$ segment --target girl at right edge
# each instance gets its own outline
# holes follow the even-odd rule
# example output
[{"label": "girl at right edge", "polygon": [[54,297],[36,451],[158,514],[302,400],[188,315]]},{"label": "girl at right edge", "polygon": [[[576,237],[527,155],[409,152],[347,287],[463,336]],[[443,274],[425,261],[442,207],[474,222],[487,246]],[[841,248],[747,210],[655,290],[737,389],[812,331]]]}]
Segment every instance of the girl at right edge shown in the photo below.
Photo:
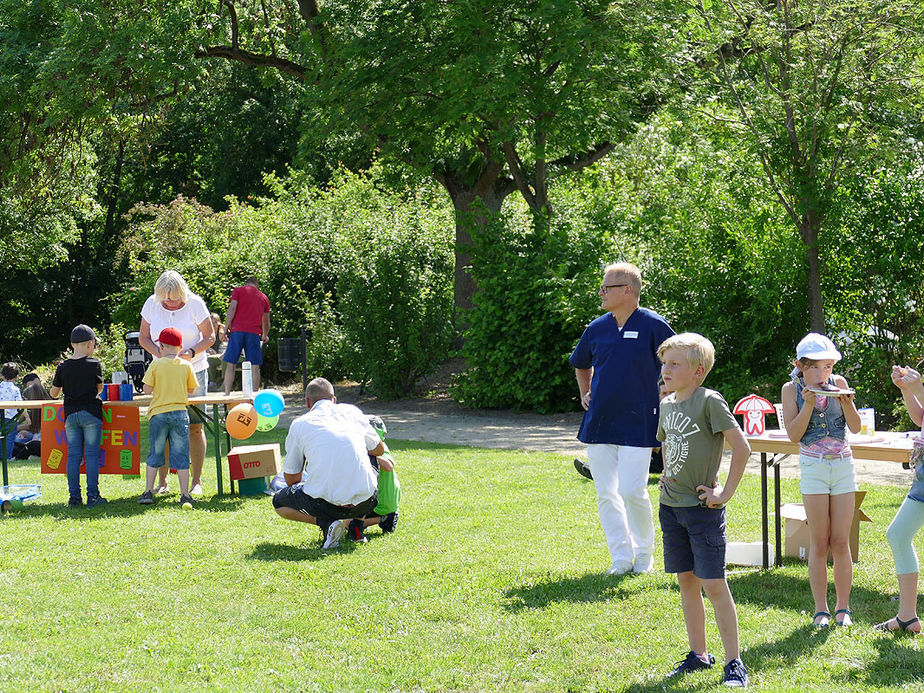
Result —
[{"label": "girl at right edge", "polygon": [[919,566],[912,542],[914,536],[924,524],[924,427],[921,422],[924,417],[924,387],[921,374],[912,368],[893,366],[891,377],[893,382],[900,390],[910,418],[917,425],[922,427],[922,434],[915,440],[911,459],[914,466],[915,478],[907,495],[886,533],[893,555],[899,588],[899,608],[896,616],[873,627],[882,631],[900,631],[916,634],[921,633],[921,625],[916,614],[916,608]]}]

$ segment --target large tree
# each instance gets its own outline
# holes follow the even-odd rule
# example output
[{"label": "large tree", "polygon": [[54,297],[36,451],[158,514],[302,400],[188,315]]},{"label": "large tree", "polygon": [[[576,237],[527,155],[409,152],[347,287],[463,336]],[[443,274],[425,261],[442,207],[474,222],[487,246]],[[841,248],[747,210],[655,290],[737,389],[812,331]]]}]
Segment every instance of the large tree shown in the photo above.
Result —
[{"label": "large tree", "polygon": [[[777,201],[781,204],[803,243],[810,327],[818,332],[825,329],[821,279],[823,256],[819,235],[832,220],[836,196],[847,177],[875,160],[878,165],[906,145],[908,127],[921,105],[924,34],[924,4],[919,0],[692,0],[688,8],[693,19],[692,44],[686,75],[705,98],[704,108],[735,129],[760,163]],[[726,109],[715,109],[714,98],[723,99]]]},{"label": "large tree", "polygon": [[562,171],[581,169],[602,158],[658,106],[666,86],[662,69],[673,35],[669,19],[670,3],[658,2],[642,5],[626,0],[529,0],[513,3],[490,0],[358,0],[322,5],[315,0],[289,2],[226,0],[208,21],[215,30],[210,44],[199,47],[198,57],[227,59],[281,71],[306,85],[307,142],[360,135],[383,156],[419,167],[444,187],[455,207],[457,249],[455,291],[457,307],[469,307],[473,286],[467,271],[472,229],[484,229],[510,193],[519,192],[530,206],[537,230],[546,229],[550,213],[549,182]]}]

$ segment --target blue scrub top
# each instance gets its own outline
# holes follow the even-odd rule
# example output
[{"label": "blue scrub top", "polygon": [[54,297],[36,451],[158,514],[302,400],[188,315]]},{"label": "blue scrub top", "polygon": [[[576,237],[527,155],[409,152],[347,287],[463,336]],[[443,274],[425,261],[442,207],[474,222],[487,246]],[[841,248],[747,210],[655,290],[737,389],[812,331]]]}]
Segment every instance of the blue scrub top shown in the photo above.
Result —
[{"label": "blue scrub top", "polygon": [[656,438],[659,406],[658,385],[661,364],[656,352],[660,344],[675,333],[663,317],[648,309],[639,307],[628,319],[621,330],[612,314],[608,313],[597,318],[588,325],[569,359],[571,366],[578,369],[594,368],[591,386],[591,403],[584,415],[577,438],[584,443],[601,443],[645,447],[657,447],[659,443]]}]

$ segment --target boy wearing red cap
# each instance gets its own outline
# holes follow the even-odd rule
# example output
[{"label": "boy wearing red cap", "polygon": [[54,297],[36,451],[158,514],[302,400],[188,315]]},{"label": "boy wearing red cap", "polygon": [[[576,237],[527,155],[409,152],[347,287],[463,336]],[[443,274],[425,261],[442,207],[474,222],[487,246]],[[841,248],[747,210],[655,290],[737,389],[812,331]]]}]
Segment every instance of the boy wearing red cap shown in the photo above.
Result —
[{"label": "boy wearing red cap", "polygon": [[143,393],[154,395],[148,410],[149,426],[149,452],[146,469],[146,489],[137,502],[141,504],[154,504],[153,487],[157,474],[157,470],[165,464],[165,449],[168,438],[170,445],[170,467],[176,470],[181,490],[180,505],[193,504],[193,500],[189,493],[189,416],[187,411],[188,397],[198,386],[194,370],[189,361],[178,357],[182,344],[182,334],[175,327],[168,327],[162,330],[157,340],[160,344],[161,356],[151,363],[143,378]]}]

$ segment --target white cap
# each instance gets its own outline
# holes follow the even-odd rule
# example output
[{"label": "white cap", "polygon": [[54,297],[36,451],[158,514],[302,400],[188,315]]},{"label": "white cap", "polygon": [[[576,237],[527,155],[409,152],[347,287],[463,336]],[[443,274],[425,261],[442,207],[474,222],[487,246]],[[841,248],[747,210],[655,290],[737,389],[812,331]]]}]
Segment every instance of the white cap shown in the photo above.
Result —
[{"label": "white cap", "polygon": [[796,350],[796,358],[801,359],[806,358],[814,360],[839,360],[843,357],[829,338],[817,333],[809,333],[798,344]]}]

